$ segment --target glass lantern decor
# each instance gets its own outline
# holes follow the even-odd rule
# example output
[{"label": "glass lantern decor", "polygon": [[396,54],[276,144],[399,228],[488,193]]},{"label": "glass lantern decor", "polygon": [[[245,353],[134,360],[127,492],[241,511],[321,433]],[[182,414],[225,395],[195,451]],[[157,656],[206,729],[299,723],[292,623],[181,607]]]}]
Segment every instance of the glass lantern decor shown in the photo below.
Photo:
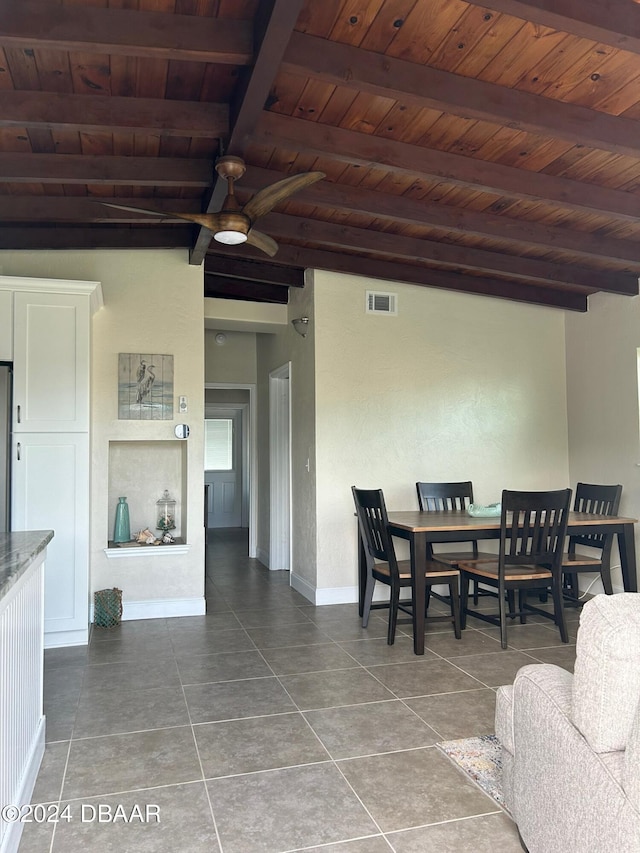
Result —
[{"label": "glass lantern decor", "polygon": [[165,533],[170,530],[175,529],[176,526],[175,521],[176,501],[170,495],[168,490],[164,490],[162,497],[156,502],[157,514],[157,521],[156,528],[161,530]]}]

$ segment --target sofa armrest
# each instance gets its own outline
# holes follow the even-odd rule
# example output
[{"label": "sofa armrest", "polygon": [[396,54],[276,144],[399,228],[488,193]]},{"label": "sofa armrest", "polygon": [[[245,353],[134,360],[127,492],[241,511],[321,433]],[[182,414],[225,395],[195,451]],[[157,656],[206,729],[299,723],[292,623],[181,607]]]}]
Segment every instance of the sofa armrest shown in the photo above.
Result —
[{"label": "sofa armrest", "polygon": [[630,801],[640,815],[640,701],[637,707],[625,753],[623,775],[623,785],[626,793]]},{"label": "sofa armrest", "polygon": [[611,850],[623,850],[627,853],[640,853],[640,816],[626,796],[619,778],[611,770],[612,765],[592,750],[571,719],[572,675],[558,667],[543,664],[522,667],[514,681],[513,718],[515,756],[511,809],[529,853],[548,853],[553,850],[569,853],[600,853]]}]

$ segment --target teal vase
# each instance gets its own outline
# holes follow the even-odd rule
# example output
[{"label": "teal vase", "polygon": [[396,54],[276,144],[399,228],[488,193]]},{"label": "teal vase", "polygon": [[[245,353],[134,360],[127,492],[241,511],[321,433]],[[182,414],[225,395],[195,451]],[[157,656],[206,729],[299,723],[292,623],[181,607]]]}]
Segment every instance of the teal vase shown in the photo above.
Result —
[{"label": "teal vase", "polygon": [[115,519],[113,541],[119,543],[129,542],[131,538],[130,532],[129,508],[125,497],[119,497],[115,515]]}]

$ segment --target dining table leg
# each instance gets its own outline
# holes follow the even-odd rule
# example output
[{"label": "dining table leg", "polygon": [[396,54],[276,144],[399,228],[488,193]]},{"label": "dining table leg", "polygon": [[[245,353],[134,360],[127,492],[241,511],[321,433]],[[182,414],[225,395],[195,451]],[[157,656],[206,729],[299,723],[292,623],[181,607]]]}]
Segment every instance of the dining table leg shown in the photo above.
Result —
[{"label": "dining table leg", "polygon": [[427,547],[426,536],[417,532],[410,538],[410,555],[412,582],[413,604],[413,626],[414,654],[419,655],[424,655],[425,607],[426,586],[425,581],[425,571]]},{"label": "dining table leg", "polygon": [[624,524],[622,530],[618,535],[618,543],[623,581],[623,587],[626,592],[638,592],[637,577],[637,572],[635,546],[635,533],[633,524]]}]

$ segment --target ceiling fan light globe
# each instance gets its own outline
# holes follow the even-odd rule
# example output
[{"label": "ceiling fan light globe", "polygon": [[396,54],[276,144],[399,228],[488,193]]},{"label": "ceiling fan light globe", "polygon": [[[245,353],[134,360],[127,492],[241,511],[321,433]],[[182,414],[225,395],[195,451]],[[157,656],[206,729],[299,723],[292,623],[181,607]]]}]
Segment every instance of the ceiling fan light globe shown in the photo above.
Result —
[{"label": "ceiling fan light globe", "polygon": [[247,241],[247,234],[232,230],[222,230],[224,231],[219,231],[214,234],[214,239],[218,242],[228,245],[238,245]]}]

